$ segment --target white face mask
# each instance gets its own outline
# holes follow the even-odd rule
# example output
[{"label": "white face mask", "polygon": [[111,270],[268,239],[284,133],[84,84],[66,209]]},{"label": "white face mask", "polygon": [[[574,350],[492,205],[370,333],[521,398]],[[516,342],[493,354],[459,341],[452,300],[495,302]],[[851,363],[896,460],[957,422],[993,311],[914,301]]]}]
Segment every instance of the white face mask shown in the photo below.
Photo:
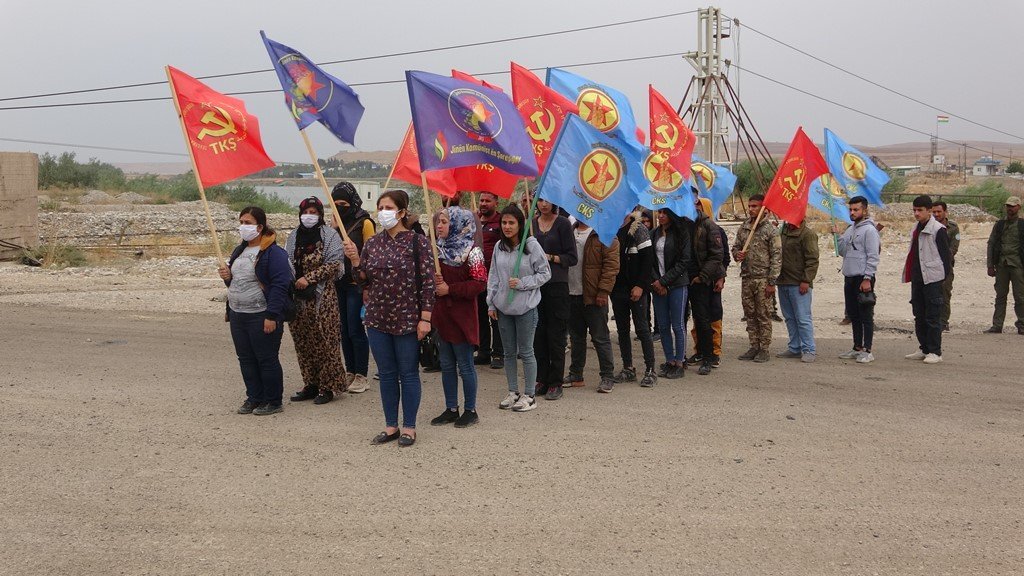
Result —
[{"label": "white face mask", "polygon": [[248,242],[256,238],[259,234],[257,229],[257,225],[247,224],[240,224],[239,227],[239,234],[242,240]]},{"label": "white face mask", "polygon": [[318,214],[303,214],[299,216],[302,225],[307,228],[312,228],[319,223],[320,217]]},{"label": "white face mask", "polygon": [[377,217],[378,221],[385,230],[390,230],[398,224],[398,220],[397,215],[398,211],[394,210],[379,210]]}]

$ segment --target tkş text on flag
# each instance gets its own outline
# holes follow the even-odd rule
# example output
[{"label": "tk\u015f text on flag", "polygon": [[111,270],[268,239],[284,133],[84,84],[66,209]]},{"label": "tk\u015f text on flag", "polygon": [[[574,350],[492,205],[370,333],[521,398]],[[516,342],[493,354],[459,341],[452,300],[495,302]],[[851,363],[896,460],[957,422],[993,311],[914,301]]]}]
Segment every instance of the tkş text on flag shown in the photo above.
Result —
[{"label": "tk\u015f text on flag", "polygon": [[811,182],[829,171],[824,159],[818,149],[800,127],[797,131],[793,140],[775,175],[765,195],[763,206],[773,212],[781,219],[793,225],[799,225],[804,219],[808,201],[808,192]]},{"label": "tk\u015f text on flag", "polygon": [[639,194],[646,184],[641,168],[642,151],[633,146],[625,146],[621,140],[603,134],[574,113],[568,116],[557,141],[537,190],[537,196],[561,207],[579,220],[593,227],[603,244],[610,246],[626,215],[637,205]]},{"label": "tk\u015f text on flag", "polygon": [[261,142],[257,117],[248,113],[242,100],[218,93],[201,82],[176,68],[167,66],[172,93],[179,111],[190,153],[194,161],[199,181],[205,187],[215,186],[274,166],[274,162],[268,157]]},{"label": "tk\u015f text on flag", "polygon": [[530,140],[516,109],[506,94],[472,82],[419,71],[407,71],[406,75],[415,135],[419,151],[421,170],[449,169],[480,164],[490,164],[511,174],[531,178],[539,173]]},{"label": "tk\u015f text on flag", "polygon": [[315,121],[321,123],[342,142],[353,144],[356,130],[364,111],[358,96],[347,84],[322,70],[300,52],[270,39],[261,31],[260,33],[269,54],[285,95],[285,102],[300,131]]}]

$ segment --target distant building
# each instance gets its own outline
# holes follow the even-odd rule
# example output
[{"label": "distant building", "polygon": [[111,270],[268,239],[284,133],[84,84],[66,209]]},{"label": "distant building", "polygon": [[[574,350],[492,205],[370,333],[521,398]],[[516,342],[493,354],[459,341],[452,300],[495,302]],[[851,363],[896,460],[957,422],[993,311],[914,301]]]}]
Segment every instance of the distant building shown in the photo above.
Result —
[{"label": "distant building", "polygon": [[973,176],[990,176],[997,175],[1000,170],[1001,161],[995,160],[991,156],[979,158],[973,165]]},{"label": "distant building", "polygon": [[892,172],[896,175],[901,176],[905,176],[909,174],[915,174],[921,172],[921,166],[917,165],[908,165],[904,166],[895,166],[891,167]]}]

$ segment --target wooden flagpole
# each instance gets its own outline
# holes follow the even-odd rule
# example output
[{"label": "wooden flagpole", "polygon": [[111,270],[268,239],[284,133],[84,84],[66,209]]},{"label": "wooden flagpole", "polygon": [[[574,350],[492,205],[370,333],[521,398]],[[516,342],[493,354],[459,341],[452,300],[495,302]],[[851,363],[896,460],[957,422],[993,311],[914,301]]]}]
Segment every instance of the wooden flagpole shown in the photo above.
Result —
[{"label": "wooden flagpole", "polygon": [[349,238],[341,219],[339,212],[333,202],[330,190],[323,173],[319,165],[318,159],[312,146],[310,139],[304,130],[300,130],[303,139],[310,156],[313,166],[326,198],[327,202],[324,207],[330,205],[334,220],[342,237],[343,241],[348,242]]},{"label": "wooden flagpole", "polygon": [[433,257],[435,272],[440,275],[441,272],[437,250],[436,237],[433,221],[433,215],[429,197],[429,191],[425,172],[421,171],[421,180],[424,197],[425,208],[427,212],[429,235],[431,243],[431,250]]},{"label": "wooden flagpole", "polygon": [[755,231],[765,212],[765,208],[763,204],[760,208],[750,233],[746,239],[744,243],[742,251],[746,252],[752,240]]},{"label": "wooden flagpole", "polygon": [[[538,196],[534,195],[531,201],[524,227],[522,231],[521,239],[518,247],[516,260],[513,268],[512,277],[518,278],[521,266],[521,262],[524,251],[526,241],[532,227],[532,220],[535,213]],[[528,180],[524,179],[524,193],[528,199],[530,197]],[[510,290],[508,300],[509,304],[513,301],[516,295],[515,290]]]},{"label": "wooden flagpole", "polygon": [[196,181],[208,226],[210,230],[217,260],[219,267],[225,267],[226,265],[221,249],[216,228],[213,222],[208,202],[205,194],[205,190],[200,177],[185,123],[183,117],[174,82],[169,70],[169,66],[165,66],[165,70],[172,95],[172,99],[174,103],[179,119],[180,128],[181,127]]}]

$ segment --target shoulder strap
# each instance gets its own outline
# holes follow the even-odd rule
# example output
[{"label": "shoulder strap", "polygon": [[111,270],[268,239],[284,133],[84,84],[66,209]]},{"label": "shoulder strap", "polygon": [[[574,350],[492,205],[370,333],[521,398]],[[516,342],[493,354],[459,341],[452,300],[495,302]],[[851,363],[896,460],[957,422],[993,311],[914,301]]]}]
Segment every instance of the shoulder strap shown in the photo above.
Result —
[{"label": "shoulder strap", "polygon": [[422,280],[419,268],[420,268],[419,259],[419,235],[413,232],[412,242],[413,244],[412,249],[414,264],[413,268],[417,290],[415,296],[417,304],[418,314],[419,319],[421,311],[419,304],[420,304],[420,295],[422,291]]}]

